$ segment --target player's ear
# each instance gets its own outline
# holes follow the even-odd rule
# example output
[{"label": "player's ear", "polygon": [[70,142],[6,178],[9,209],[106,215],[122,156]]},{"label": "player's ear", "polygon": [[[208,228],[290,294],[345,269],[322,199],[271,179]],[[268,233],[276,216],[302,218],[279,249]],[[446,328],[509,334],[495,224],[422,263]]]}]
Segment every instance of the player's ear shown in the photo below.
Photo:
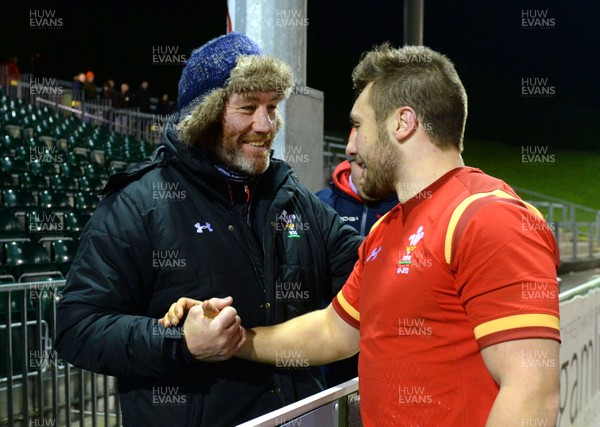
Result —
[{"label": "player's ear", "polygon": [[418,128],[418,119],[415,111],[410,107],[407,106],[396,109],[391,118],[392,131],[394,136],[397,141],[402,142],[411,136]]}]

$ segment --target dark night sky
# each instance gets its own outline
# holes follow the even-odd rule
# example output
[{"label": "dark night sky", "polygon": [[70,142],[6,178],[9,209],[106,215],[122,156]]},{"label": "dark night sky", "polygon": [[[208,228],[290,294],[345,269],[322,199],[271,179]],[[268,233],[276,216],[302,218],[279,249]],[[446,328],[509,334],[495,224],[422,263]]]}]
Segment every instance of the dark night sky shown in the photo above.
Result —
[{"label": "dark night sky", "polygon": [[[552,0],[459,1],[425,0],[425,44],[449,56],[455,63],[469,94],[470,114],[467,128],[468,135],[510,142],[515,139],[552,145],[594,148],[600,148],[600,90],[596,81],[600,71],[600,32],[597,25],[600,15],[600,2],[577,0],[571,2]],[[27,71],[29,54],[37,48],[42,52],[47,76],[70,80],[78,71],[95,70],[97,86],[110,77],[119,82],[127,81],[134,89],[143,78],[149,80],[153,97],[167,91],[174,97],[181,68],[175,65],[153,65],[151,47],[159,45],[179,46],[179,53],[187,55],[196,47],[225,31],[226,0],[128,1],[7,0],[0,9],[0,57],[11,52],[18,56],[22,70]],[[348,125],[348,113],[353,102],[350,75],[362,52],[386,40],[395,45],[402,45],[403,2],[399,0],[372,1],[360,8],[342,0],[319,1],[308,0],[308,85],[325,92],[325,133],[346,132]],[[521,96],[521,78],[548,78],[548,85],[555,87],[556,95],[551,98],[526,99]],[[29,12],[33,9],[56,10],[56,16],[63,19],[63,29],[29,29]],[[521,10],[544,10],[556,23],[554,29],[522,29]]]}]

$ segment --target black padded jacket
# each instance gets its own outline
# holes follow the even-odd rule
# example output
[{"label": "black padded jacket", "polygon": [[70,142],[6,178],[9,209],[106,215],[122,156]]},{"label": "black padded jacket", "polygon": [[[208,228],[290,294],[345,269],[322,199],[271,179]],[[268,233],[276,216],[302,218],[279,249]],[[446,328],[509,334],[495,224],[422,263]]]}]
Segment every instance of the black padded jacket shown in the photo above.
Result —
[{"label": "black padded jacket", "polygon": [[117,377],[124,426],[230,426],[250,419],[320,391],[324,385],[318,367],[307,367],[300,355],[282,354],[280,366],[269,366],[234,358],[220,363],[201,363],[193,359],[176,328],[165,329],[156,322],[179,297],[186,296],[200,300],[231,295],[244,327],[273,325],[318,308],[341,288],[355,263],[361,239],[332,209],[322,203],[302,185],[286,163],[273,158],[267,171],[251,184],[228,177],[218,170],[204,153],[178,142],[174,131],[166,130],[161,145],[149,158],[125,172],[113,175],[103,191],[106,195],[82,233],[79,250],[72,265],[58,310],[56,348],[61,357],[79,367]]}]

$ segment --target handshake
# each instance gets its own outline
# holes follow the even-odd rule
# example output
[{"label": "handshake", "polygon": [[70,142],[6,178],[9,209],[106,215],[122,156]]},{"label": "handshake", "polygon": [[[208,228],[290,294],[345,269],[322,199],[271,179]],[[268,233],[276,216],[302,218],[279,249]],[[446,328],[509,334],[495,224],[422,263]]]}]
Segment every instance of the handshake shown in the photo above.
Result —
[{"label": "handshake", "polygon": [[214,298],[204,301],[200,301],[189,298],[181,298],[176,302],[172,304],[168,312],[157,322],[166,328],[179,325],[180,321],[187,315],[183,324],[182,329],[186,346],[196,360],[207,362],[215,362],[228,360],[246,343],[246,331],[241,325],[241,320],[236,311],[232,306],[233,300],[232,296],[224,298]]}]

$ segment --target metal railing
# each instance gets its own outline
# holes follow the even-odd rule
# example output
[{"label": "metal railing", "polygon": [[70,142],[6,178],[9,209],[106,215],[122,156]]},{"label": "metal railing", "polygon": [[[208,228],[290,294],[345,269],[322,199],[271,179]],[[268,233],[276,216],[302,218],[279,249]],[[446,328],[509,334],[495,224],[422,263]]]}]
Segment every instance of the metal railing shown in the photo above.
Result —
[{"label": "metal railing", "polygon": [[53,348],[53,343],[56,336],[56,305],[65,284],[64,280],[0,285],[0,397],[0,426],[22,426],[37,425],[74,426],[121,425],[121,420],[115,378],[86,371],[72,366],[60,359]]},{"label": "metal railing", "polygon": [[600,258],[600,211],[584,206],[518,187],[513,187],[521,196],[536,207],[546,216],[546,220],[555,234],[561,253],[561,260],[571,260]]},{"label": "metal railing", "polygon": [[19,98],[35,106],[43,105],[55,111],[65,115],[76,115],[83,122],[106,127],[109,131],[133,136],[140,140],[155,143],[160,141],[161,134],[170,115],[142,113],[138,108],[113,108],[110,100],[85,100],[80,91],[75,91],[66,86],[69,82],[53,79],[32,79],[30,75],[23,74],[19,80],[13,80],[10,85],[2,86],[8,98]]},{"label": "metal railing", "polygon": [[[310,426],[329,427],[357,427],[362,425],[358,411],[360,399],[358,392],[358,378],[349,381],[264,415],[237,426],[241,427]],[[592,290],[600,288],[600,278],[597,278],[567,291],[560,293],[559,298],[560,303],[564,303],[578,296],[583,296]]]}]

